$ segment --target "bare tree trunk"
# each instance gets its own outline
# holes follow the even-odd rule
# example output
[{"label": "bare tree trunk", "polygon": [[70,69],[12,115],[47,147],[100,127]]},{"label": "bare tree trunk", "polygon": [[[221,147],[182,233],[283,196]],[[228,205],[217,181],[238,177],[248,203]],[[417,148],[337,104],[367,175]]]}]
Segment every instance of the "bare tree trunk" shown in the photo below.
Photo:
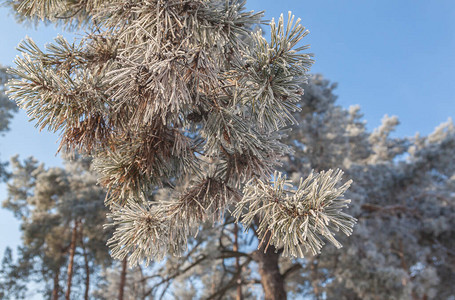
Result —
[{"label": "bare tree trunk", "polygon": [[84,298],[85,300],[89,300],[90,279],[90,270],[88,261],[87,256],[87,254],[84,248],[84,258],[86,275],[85,282],[85,287]]},{"label": "bare tree trunk", "polygon": [[72,283],[73,269],[74,259],[76,247],[79,221],[75,219],[74,226],[72,232],[71,242],[69,252],[70,250],[69,256],[70,254],[69,260],[67,274],[67,289],[65,294],[65,298],[66,300],[70,300],[70,296]]},{"label": "bare tree trunk", "polygon": [[119,293],[118,300],[123,300],[124,294],[124,289],[126,281],[127,265],[127,261],[126,257],[125,257],[122,262],[122,268],[120,281],[119,288]]},{"label": "bare tree trunk", "polygon": [[[253,260],[257,262],[260,276],[261,276],[261,283],[264,292],[265,300],[287,300],[287,294],[285,290],[285,276],[279,271],[279,257],[280,253],[273,245],[269,245],[270,232],[265,235],[265,236],[258,250],[254,251],[252,255]],[[255,223],[259,225],[259,219],[255,218]],[[253,228],[255,234],[259,239],[259,237],[255,229]],[[267,249],[266,253],[263,252]]]},{"label": "bare tree trunk", "polygon": [[256,250],[253,254],[253,258],[258,264],[259,269],[259,273],[261,277],[261,282],[264,292],[265,300],[283,300],[287,299],[287,295],[284,286],[284,276],[280,273],[278,261],[280,253],[275,253],[276,248],[270,245],[266,253],[265,254],[263,248]]},{"label": "bare tree trunk", "polygon": [[[241,281],[242,280],[240,266],[240,257],[237,256],[235,259],[236,260],[235,262],[236,270],[239,275],[239,277],[237,280],[237,291],[236,300],[243,300],[242,290]],[[236,252],[239,250],[238,247],[238,227],[237,223],[234,223],[234,238],[233,251]]]},{"label": "bare tree trunk", "polygon": [[58,300],[59,292],[59,282],[60,268],[58,268],[55,272],[53,282],[52,300]]},{"label": "bare tree trunk", "polygon": [[[287,295],[285,289],[284,280],[284,276],[280,273],[279,266],[279,257],[280,253],[276,253],[276,248],[272,245],[268,245],[268,241],[270,237],[270,232],[264,238],[263,243],[261,243],[260,248],[253,253],[253,259],[258,263],[259,273],[261,277],[261,282],[264,292],[265,300],[283,300],[287,299]],[[267,249],[266,253],[263,252]]]},{"label": "bare tree trunk", "polygon": [[81,223],[80,236],[80,241],[83,251],[84,261],[86,277],[85,280],[85,285],[84,300],[89,300],[90,279],[90,271],[88,257],[84,243],[83,238],[83,227]]}]

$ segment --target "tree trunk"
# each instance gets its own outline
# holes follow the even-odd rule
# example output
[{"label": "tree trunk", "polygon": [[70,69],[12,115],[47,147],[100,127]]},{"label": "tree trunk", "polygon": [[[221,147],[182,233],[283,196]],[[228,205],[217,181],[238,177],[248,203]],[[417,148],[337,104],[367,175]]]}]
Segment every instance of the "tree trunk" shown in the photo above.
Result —
[{"label": "tree trunk", "polygon": [[[285,277],[281,273],[279,269],[279,256],[280,254],[274,246],[269,244],[268,242],[270,238],[270,231],[264,237],[258,249],[252,253],[252,259],[258,263],[258,270],[261,277],[261,283],[264,293],[264,300],[287,300],[287,294],[285,290]],[[260,223],[259,219],[255,218],[256,226]],[[253,228],[255,235],[259,238],[258,234]],[[267,249],[266,253],[263,252]]]},{"label": "tree trunk", "polygon": [[[237,291],[236,300],[243,300],[242,290],[241,281],[242,280],[240,266],[240,257],[237,256],[235,259],[236,270],[239,275],[239,277],[237,280]],[[234,238],[233,251],[236,252],[239,250],[238,243],[238,227],[237,223],[234,223]]]},{"label": "tree trunk", "polygon": [[58,268],[55,272],[53,282],[52,300],[58,300],[59,292],[59,280],[60,268]]},{"label": "tree trunk", "polygon": [[72,283],[73,269],[74,259],[76,247],[79,221],[75,219],[74,226],[72,232],[71,242],[69,252],[70,250],[69,256],[70,254],[69,260],[67,274],[67,288],[66,292],[65,297],[66,300],[70,300],[70,296]]},{"label": "tree trunk", "polygon": [[80,242],[82,247],[84,259],[85,270],[86,276],[85,281],[85,285],[84,300],[89,300],[90,279],[90,269],[89,264],[88,257],[84,243],[83,238],[83,227],[81,224],[80,235]]},{"label": "tree trunk", "polygon": [[284,286],[284,276],[280,273],[278,261],[280,253],[275,253],[275,246],[269,246],[266,253],[264,253],[264,246],[257,250],[253,254],[253,259],[258,263],[259,273],[261,277],[261,282],[264,292],[265,300],[283,300],[287,299],[287,295]]},{"label": "tree trunk", "polygon": [[85,253],[85,248],[84,250],[84,257],[86,274],[85,283],[85,289],[84,298],[85,300],[89,300],[90,279],[90,270],[88,261],[86,251]]},{"label": "tree trunk", "polygon": [[122,268],[120,281],[119,288],[119,293],[118,300],[123,300],[124,294],[124,289],[126,281],[127,265],[127,261],[126,257],[125,257],[122,262]]}]

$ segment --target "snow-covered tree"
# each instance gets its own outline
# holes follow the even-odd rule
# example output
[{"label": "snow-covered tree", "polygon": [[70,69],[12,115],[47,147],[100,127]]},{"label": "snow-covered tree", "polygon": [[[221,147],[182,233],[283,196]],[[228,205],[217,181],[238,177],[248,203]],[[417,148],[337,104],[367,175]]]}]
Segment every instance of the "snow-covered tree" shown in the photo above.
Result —
[{"label": "snow-covered tree", "polygon": [[[397,138],[389,136],[398,124],[397,117],[385,117],[380,127],[369,133],[358,106],[345,109],[336,104],[335,86],[318,74],[304,88],[306,92],[302,99],[303,111],[294,114],[300,125],[292,130],[286,139],[288,144],[293,145],[294,152],[283,160],[282,170],[295,182],[315,169],[342,167],[355,183],[347,194],[354,202],[349,212],[360,220],[349,241],[340,240],[347,246],[339,250],[330,245],[320,254],[289,260],[269,252],[266,266],[261,258],[262,252],[255,249],[260,242],[256,229],[241,235],[231,216],[227,214],[223,224],[204,227],[190,243],[187,254],[179,258],[168,257],[164,264],[153,264],[150,268],[150,276],[142,275],[148,282],[145,289],[153,297],[158,298],[163,294],[172,298],[185,299],[185,294],[197,299],[230,299],[263,297],[267,292],[262,280],[270,280],[281,285],[290,298],[307,297],[311,299],[450,299],[455,293],[452,284],[455,274],[453,261],[455,208],[454,177],[455,132],[452,121],[445,122],[427,137]],[[159,199],[167,197],[168,193],[165,188],[154,195]]]},{"label": "snow-covered tree", "polygon": [[[2,134],[9,129],[10,121],[13,116],[13,113],[17,111],[18,108],[13,101],[9,100],[5,94],[5,85],[9,77],[7,73],[5,68],[0,65],[0,134]],[[6,163],[2,163],[0,160],[0,181],[6,177],[7,173],[5,169]]]},{"label": "snow-covered tree", "polygon": [[[326,240],[340,248],[338,232],[349,235],[355,222],[354,218],[342,211],[349,201],[342,196],[351,182],[341,183],[341,171],[322,170],[318,173],[308,173],[295,185],[282,173],[274,172],[280,165],[280,158],[292,151],[283,141],[285,128],[296,123],[292,113],[301,109],[302,85],[312,61],[301,42],[307,32],[292,15],[270,23],[271,36],[268,42],[260,32],[251,30],[255,25],[263,23],[260,13],[244,11],[245,0],[69,1],[15,1],[13,5],[21,16],[70,25],[86,26],[87,35],[77,42],[70,43],[60,36],[43,51],[30,39],[24,40],[19,47],[23,55],[11,71],[18,79],[9,82],[9,94],[35,120],[37,127],[61,133],[61,149],[75,150],[92,156],[100,176],[99,182],[110,192],[105,204],[111,209],[110,218],[115,231],[109,243],[113,257],[121,260],[127,257],[130,265],[162,259],[167,254],[182,256],[187,252],[188,238],[197,233],[204,221],[223,221],[227,207],[232,207],[236,222],[255,231],[260,241],[257,257],[266,298],[281,299],[285,296],[282,284],[277,284],[267,261],[279,259],[275,250],[288,257],[302,257],[306,253],[318,254]],[[161,198],[154,196],[161,187],[167,187],[167,196]]]},{"label": "snow-covered tree", "polygon": [[[300,123],[281,140],[293,148],[293,152],[282,158],[283,166],[279,169],[298,185],[299,177],[306,177],[314,170],[341,168],[356,182],[346,195],[355,201],[349,211],[360,221],[349,241],[339,240],[348,246],[340,250],[328,245],[324,253],[291,260],[278,256],[284,250],[270,245],[266,254],[256,249],[261,240],[256,223],[246,235],[228,212],[217,226],[205,223],[196,237],[189,239],[187,252],[181,257],[168,256],[164,262],[151,264],[148,268],[136,267],[125,276],[125,299],[172,297],[179,299],[205,298],[216,299],[253,298],[274,293],[266,290],[272,283],[276,285],[275,296],[284,298],[287,293],[291,298],[305,296],[317,299],[449,299],[455,295],[455,291],[451,283],[455,279],[454,256],[455,185],[454,180],[455,129],[451,120],[442,124],[428,137],[394,138],[390,135],[398,124],[398,118],[385,116],[381,126],[372,132],[368,132],[358,107],[343,108],[336,105],[335,86],[319,75],[311,77],[299,104],[302,110],[292,115]],[[121,264],[102,270],[101,281],[92,295],[99,300],[117,298],[122,280]],[[22,276],[6,254],[2,268],[9,271],[10,277],[3,281],[19,299],[23,283],[13,280]],[[175,187],[168,185],[151,194],[149,199],[156,202],[168,201]],[[259,193],[263,191],[259,188],[251,192]]]},{"label": "snow-covered tree", "polygon": [[14,102],[8,99],[8,98],[5,94],[5,85],[10,77],[7,73],[5,67],[0,66],[0,132],[5,132],[3,131],[9,130],[10,121],[13,116],[12,113],[18,109]]},{"label": "snow-covered tree", "polygon": [[[390,134],[398,124],[398,118],[385,116],[380,127],[369,133],[361,122],[358,108],[343,109],[335,105],[327,107],[324,101],[320,101],[322,110],[317,109],[303,118],[296,117],[300,122],[299,130],[302,134],[298,139],[301,151],[299,162],[303,162],[293,176],[300,176],[300,171],[320,168],[319,162],[324,162],[323,168],[342,167],[355,183],[346,195],[354,201],[350,211],[359,221],[353,236],[342,252],[328,250],[316,259],[319,271],[314,283],[321,295],[325,294],[328,298],[361,299],[446,299],[455,292],[447,283],[454,279],[455,271],[453,264],[453,221],[455,205],[453,189],[454,163],[454,128],[451,120],[443,124],[427,137],[401,138],[392,138]],[[324,95],[330,85],[321,78],[314,81]],[[329,121],[337,111],[343,113],[334,121]],[[324,123],[317,123],[322,119],[327,119]],[[306,274],[312,274],[309,267]],[[331,159],[338,156],[338,160]],[[318,139],[307,138],[312,136]]]},{"label": "snow-covered tree", "polygon": [[[102,228],[106,220],[106,210],[103,204],[105,193],[96,183],[96,175],[89,171],[90,161],[80,157],[65,164],[65,168],[46,168],[31,157],[22,163],[15,156],[12,160],[12,172],[8,188],[8,197],[2,205],[21,220],[22,244],[18,249],[18,257],[15,263],[7,252],[4,260],[5,264],[1,271],[0,289],[4,294],[2,298],[16,299],[25,294],[25,288],[30,280],[39,283],[40,294],[52,299],[60,299],[64,294],[66,299],[72,298],[89,299],[90,291],[91,275],[98,276],[99,270],[105,266],[110,265],[111,261],[106,244],[109,233]],[[73,277],[78,280],[79,284],[74,285]]]}]

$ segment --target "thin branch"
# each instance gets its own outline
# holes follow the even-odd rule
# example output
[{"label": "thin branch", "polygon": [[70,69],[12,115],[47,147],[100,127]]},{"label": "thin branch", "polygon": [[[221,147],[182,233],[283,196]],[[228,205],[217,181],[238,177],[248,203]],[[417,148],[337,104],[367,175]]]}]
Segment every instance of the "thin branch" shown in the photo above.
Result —
[{"label": "thin branch", "polygon": [[184,274],[203,261],[208,258],[210,257],[203,255],[202,256],[190,265],[184,269],[183,270],[179,270],[172,275],[162,280],[158,283],[153,286],[150,290],[143,295],[146,296],[147,296],[151,294],[157,287],[174,279],[180,275]]},{"label": "thin branch", "polygon": [[248,258],[245,262],[240,265],[240,267],[237,272],[226,285],[221,288],[215,293],[211,295],[206,299],[208,300],[219,299],[230,289],[237,286],[239,284],[244,284],[244,282],[238,282],[238,279],[240,276],[242,268],[246,266],[251,262],[252,258]]}]

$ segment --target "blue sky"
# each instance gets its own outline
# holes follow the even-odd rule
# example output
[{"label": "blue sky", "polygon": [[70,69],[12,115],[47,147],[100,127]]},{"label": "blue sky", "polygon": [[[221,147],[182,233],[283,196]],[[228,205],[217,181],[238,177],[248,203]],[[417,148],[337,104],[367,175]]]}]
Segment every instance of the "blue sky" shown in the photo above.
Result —
[{"label": "blue sky", "polygon": [[[338,103],[345,107],[355,104],[360,104],[370,129],[375,128],[384,114],[398,115],[401,122],[395,136],[412,136],[417,132],[428,134],[440,123],[455,115],[455,22],[455,2],[451,0],[404,0],[396,1],[386,0],[376,1],[354,0],[331,1],[323,0],[292,0],[270,1],[250,0],[247,4],[248,9],[265,10],[268,19],[290,11],[302,19],[301,23],[311,31],[305,42],[310,45],[315,61],[312,72],[322,73],[325,77],[339,84],[337,89]],[[22,111],[14,117],[12,130],[0,139],[0,160],[6,160],[17,152],[23,158],[33,155],[49,166],[60,165],[60,160],[55,155],[58,137],[46,132],[38,133]],[[0,46],[0,64],[10,65],[17,54],[15,47],[27,35],[31,37],[41,46],[50,41],[60,33],[71,38],[69,34],[53,27],[40,27],[36,30],[16,24],[6,9],[0,7],[0,26],[2,30]],[[7,245],[15,247],[19,241],[18,223],[9,212],[0,209],[0,257]],[[6,197],[5,184],[0,186],[0,201]]]},{"label": "blue sky", "polygon": [[269,1],[250,0],[248,6],[255,10],[266,10],[266,18],[278,17],[281,11],[286,12],[290,10],[298,17],[302,18],[302,23],[310,32],[306,39],[315,55],[315,63],[311,71],[322,73],[326,78],[339,83],[337,91],[339,103],[345,106],[356,104],[360,105],[370,128],[378,126],[384,114],[397,115],[401,121],[396,135],[413,135],[417,131],[427,135],[438,124],[451,116],[455,116],[455,88],[453,71],[455,71],[455,1],[383,0],[379,1],[351,0],[336,1],[318,0],[297,1],[293,0]]}]

